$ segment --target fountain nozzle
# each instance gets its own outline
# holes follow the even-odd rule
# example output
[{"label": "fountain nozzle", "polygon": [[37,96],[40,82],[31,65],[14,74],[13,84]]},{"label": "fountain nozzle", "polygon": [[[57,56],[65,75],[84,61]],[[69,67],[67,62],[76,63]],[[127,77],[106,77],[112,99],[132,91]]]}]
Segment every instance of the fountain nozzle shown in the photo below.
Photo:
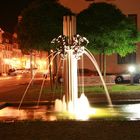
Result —
[{"label": "fountain nozzle", "polygon": [[89,42],[86,38],[81,36],[78,34],[77,34],[73,36],[70,44],[69,41],[67,37],[63,35],[58,36],[58,37],[53,39],[51,42],[52,43],[56,45],[57,45],[57,51],[59,51],[61,55],[59,55],[63,58],[65,58],[67,54],[67,53],[69,50],[73,50],[73,53],[76,58],[79,59],[79,58],[84,52],[84,48]]}]

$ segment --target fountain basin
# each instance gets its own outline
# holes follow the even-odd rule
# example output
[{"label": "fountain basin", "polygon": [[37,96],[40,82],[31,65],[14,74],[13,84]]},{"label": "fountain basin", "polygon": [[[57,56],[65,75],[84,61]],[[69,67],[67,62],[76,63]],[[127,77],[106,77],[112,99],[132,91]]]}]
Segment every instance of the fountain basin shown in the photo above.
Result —
[{"label": "fountain basin", "polygon": [[[76,120],[90,120],[88,121],[97,120],[140,120],[140,103],[126,104],[115,104],[113,107],[113,108],[107,105],[95,104],[97,105],[92,105],[91,110],[92,110],[90,114],[89,113],[88,118],[85,119],[84,114],[81,114],[82,116],[78,118],[73,114],[72,114],[65,112],[58,112],[54,111],[54,107],[53,102],[43,102],[38,106],[35,105],[35,102],[33,103],[34,102],[30,103],[23,104],[21,108],[19,110],[17,104],[19,103],[11,104],[6,104],[2,106],[1,105],[0,114],[0,121],[19,121],[28,120],[35,121],[33,120],[48,121],[57,121]],[[81,118],[83,117],[84,119]]]}]

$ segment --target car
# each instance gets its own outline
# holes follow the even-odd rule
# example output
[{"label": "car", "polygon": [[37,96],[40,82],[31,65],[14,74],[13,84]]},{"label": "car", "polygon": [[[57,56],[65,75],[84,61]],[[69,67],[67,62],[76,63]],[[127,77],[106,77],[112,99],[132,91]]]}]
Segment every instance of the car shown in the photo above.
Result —
[{"label": "car", "polygon": [[[81,75],[88,76],[98,76],[98,72],[96,71],[91,70],[86,68],[82,69],[80,68],[77,70],[78,76],[83,76]],[[64,79],[61,73],[56,74],[58,75],[54,74],[53,73],[53,77],[54,81],[57,81],[59,83],[63,83],[64,81]]]},{"label": "car", "polygon": [[135,83],[140,83],[140,73],[134,73],[133,75],[129,73],[122,73],[124,74],[120,74],[116,75],[115,80],[116,85],[117,84],[126,83],[130,83],[132,78],[134,84]]},{"label": "car", "polygon": [[8,70],[8,75],[11,76],[16,76],[17,74],[16,69],[12,68]]},{"label": "car", "polygon": [[85,68],[83,69],[79,68],[81,69],[78,69],[78,73],[81,77],[81,75],[88,76],[98,76],[98,72],[90,69]]},{"label": "car", "polygon": [[24,68],[17,68],[19,69],[14,68],[10,68],[8,71],[8,75],[11,76],[15,76],[20,75],[27,72]]}]

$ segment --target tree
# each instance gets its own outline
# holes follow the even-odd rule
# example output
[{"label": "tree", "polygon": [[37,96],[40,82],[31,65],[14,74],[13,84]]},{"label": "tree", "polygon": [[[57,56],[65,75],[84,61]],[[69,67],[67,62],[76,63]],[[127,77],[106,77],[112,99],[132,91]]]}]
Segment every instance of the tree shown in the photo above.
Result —
[{"label": "tree", "polygon": [[[23,49],[29,51],[32,57],[32,50],[44,50],[48,51],[48,54],[50,54],[51,46],[51,42],[53,38],[58,36],[58,35],[62,34],[63,24],[63,16],[71,13],[72,12],[68,9],[64,7],[56,0],[35,0],[25,9],[21,12],[22,20],[18,26],[18,36],[19,42],[21,49]],[[50,79],[52,79],[51,69],[51,65],[50,68]],[[50,80],[51,82],[51,86],[52,84],[52,80]],[[50,64],[50,60],[49,58],[49,62]]]},{"label": "tree", "polygon": [[22,49],[34,49],[45,50],[49,51],[50,49],[50,43],[53,38],[61,34],[62,34],[63,24],[63,16],[68,14],[72,12],[68,9],[59,4],[57,0],[35,0],[35,1],[31,3],[28,7],[21,12],[22,20],[22,21],[18,26],[18,36],[20,44]]},{"label": "tree", "polygon": [[87,9],[81,12],[78,16],[78,32],[83,35],[86,36],[89,40],[89,49],[93,51],[95,53],[97,53],[104,56],[104,65],[106,65],[105,58],[105,54],[110,55],[114,53],[118,53],[120,56],[124,56],[135,51],[136,51],[136,42],[139,40],[138,35],[136,28],[136,26],[129,20],[127,16],[126,16],[115,6],[114,5],[101,2],[102,3],[94,3],[90,5]]}]

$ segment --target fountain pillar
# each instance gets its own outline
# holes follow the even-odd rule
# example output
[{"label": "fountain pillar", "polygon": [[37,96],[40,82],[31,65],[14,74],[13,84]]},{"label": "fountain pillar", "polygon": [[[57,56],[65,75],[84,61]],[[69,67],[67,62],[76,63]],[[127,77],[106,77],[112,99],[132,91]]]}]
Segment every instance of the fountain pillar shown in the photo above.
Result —
[{"label": "fountain pillar", "polygon": [[63,19],[63,35],[65,35],[68,39],[69,42],[67,43],[71,43],[72,38],[75,34],[76,36],[76,17],[71,15],[72,16],[64,16]]},{"label": "fountain pillar", "polygon": [[[65,96],[67,107],[68,110],[68,106],[69,102],[71,102],[73,106],[74,106],[76,98],[77,98],[77,90],[78,92],[77,84],[78,86],[77,80],[77,60],[74,56],[73,54],[73,50],[71,49],[70,48],[67,52],[67,55],[65,61],[64,74],[64,78]],[[74,16],[64,16],[63,19],[63,35],[65,35],[68,39],[68,44],[70,45],[72,42],[72,38],[76,33],[76,17]],[[75,70],[76,72],[74,72]]]},{"label": "fountain pillar", "polygon": [[[77,58],[76,58],[74,54],[73,56],[73,50],[71,49],[67,51],[66,64],[67,69],[66,74],[65,80],[67,80],[67,82],[65,83],[67,83],[66,87],[67,87],[65,91],[65,95],[67,104],[68,111],[70,108],[70,110],[74,111],[75,110],[74,106],[75,107],[76,102],[78,98],[78,86],[77,71]],[[71,103],[70,107],[71,106],[69,109],[69,103],[70,105]]]}]

